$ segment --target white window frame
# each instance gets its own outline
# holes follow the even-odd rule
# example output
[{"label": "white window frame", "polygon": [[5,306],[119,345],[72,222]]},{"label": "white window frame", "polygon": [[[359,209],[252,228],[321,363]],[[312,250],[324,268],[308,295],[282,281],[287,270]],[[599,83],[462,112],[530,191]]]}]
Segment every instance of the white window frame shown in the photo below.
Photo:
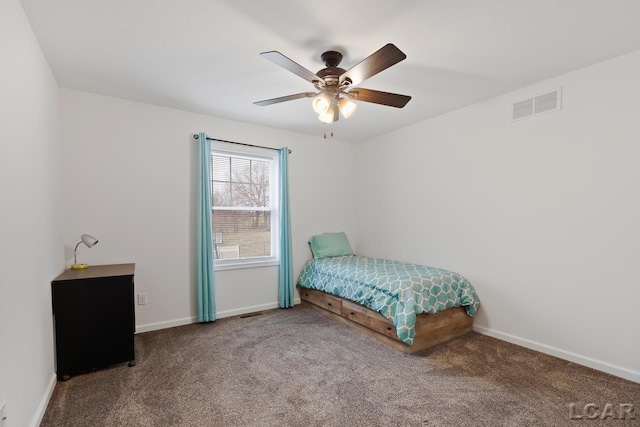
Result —
[{"label": "white window frame", "polygon": [[[234,150],[222,149],[212,146],[210,156],[217,155],[254,160],[268,161],[270,174],[269,179],[270,196],[269,196],[271,208],[239,207],[234,207],[214,206],[212,196],[212,215],[214,210],[263,210],[271,212],[271,256],[230,259],[214,259],[214,267],[216,271],[272,266],[276,266],[280,264],[280,216],[279,207],[280,203],[279,184],[279,157],[277,152],[271,150],[255,148],[251,149],[243,149]],[[215,233],[215,221],[213,227]],[[213,182],[213,175],[210,180]]]}]

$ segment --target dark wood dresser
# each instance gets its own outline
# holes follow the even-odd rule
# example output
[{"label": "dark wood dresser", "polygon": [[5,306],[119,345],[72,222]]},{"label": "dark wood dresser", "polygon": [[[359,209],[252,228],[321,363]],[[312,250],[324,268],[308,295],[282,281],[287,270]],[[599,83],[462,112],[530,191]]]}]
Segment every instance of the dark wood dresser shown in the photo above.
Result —
[{"label": "dark wood dresser", "polygon": [[134,290],[134,276],[135,264],[93,265],[83,270],[67,270],[51,282],[55,339],[56,371],[59,380],[67,380],[72,375],[128,361],[130,366],[135,365],[134,343],[135,325]]}]

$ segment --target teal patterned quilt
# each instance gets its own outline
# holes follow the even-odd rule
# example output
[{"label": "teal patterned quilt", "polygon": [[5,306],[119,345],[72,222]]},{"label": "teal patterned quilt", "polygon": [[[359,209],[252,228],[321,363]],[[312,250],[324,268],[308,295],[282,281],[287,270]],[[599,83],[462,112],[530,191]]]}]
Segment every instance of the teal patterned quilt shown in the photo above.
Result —
[{"label": "teal patterned quilt", "polygon": [[433,314],[452,307],[463,306],[470,317],[475,314],[479,305],[479,300],[471,284],[462,276],[448,270],[403,262],[349,255],[345,256],[310,260],[304,267],[298,280],[298,287],[319,290],[351,300],[380,313],[395,325],[400,340],[408,345],[414,343],[416,315],[422,313]]}]

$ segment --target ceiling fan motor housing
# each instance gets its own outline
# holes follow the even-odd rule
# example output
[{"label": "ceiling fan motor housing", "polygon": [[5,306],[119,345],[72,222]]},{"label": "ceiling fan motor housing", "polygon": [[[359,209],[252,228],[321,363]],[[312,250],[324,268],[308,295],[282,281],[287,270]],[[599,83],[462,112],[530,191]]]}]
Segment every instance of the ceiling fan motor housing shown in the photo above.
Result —
[{"label": "ceiling fan motor housing", "polygon": [[324,52],[321,56],[322,61],[325,65],[325,66],[330,68],[333,67],[337,67],[340,63],[343,57],[343,56],[340,52],[334,51],[326,51],[328,52]]},{"label": "ceiling fan motor housing", "polygon": [[327,51],[320,56],[327,68],[322,69],[316,73],[317,76],[324,80],[324,83],[320,82],[320,84],[315,86],[319,89],[331,91],[331,88],[335,88],[337,92],[340,82],[340,76],[346,72],[345,69],[338,67],[343,57],[341,53],[336,51]]}]

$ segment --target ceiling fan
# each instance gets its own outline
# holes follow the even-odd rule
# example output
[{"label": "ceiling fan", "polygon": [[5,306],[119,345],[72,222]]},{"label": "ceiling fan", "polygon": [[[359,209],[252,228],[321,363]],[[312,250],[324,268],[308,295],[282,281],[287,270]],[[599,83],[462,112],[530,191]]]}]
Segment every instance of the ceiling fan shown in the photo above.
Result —
[{"label": "ceiling fan", "polygon": [[356,87],[365,80],[398,63],[405,59],[406,55],[393,44],[387,44],[348,70],[338,67],[343,57],[341,53],[336,51],[327,51],[322,54],[321,58],[326,67],[314,73],[276,51],[263,52],[259,55],[299,76],[313,84],[318,92],[306,92],[254,102],[255,105],[264,106],[304,98],[314,98],[312,105],[318,116],[319,120],[325,123],[333,123],[339,119],[339,112],[347,119],[356,110],[356,105],[352,100],[372,103],[399,108],[403,108],[412,97],[409,96]]}]

